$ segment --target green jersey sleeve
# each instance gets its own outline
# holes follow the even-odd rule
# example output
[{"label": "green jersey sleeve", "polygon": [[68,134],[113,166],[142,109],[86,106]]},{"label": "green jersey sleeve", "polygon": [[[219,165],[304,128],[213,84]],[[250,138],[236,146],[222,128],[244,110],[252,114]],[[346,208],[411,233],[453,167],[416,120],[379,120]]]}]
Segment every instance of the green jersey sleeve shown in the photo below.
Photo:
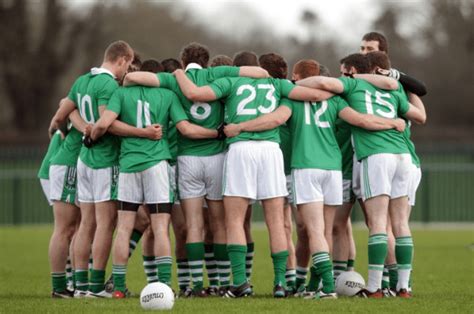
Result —
[{"label": "green jersey sleeve", "polygon": [[212,81],[220,78],[229,77],[238,77],[239,75],[240,70],[238,67],[230,66],[217,66],[219,67],[214,67],[208,68],[209,73],[210,75],[209,79]]},{"label": "green jersey sleeve", "polygon": [[339,79],[343,85],[343,93],[342,91],[341,95],[345,96],[349,94],[353,91],[357,84],[357,81],[354,79],[346,77],[341,77],[337,79]]},{"label": "green jersey sleeve", "polygon": [[349,106],[347,102],[343,98],[339,97],[337,97],[337,102],[336,104],[337,108],[337,112],[339,112],[345,108]]},{"label": "green jersey sleeve", "polygon": [[97,94],[98,106],[107,105],[113,93],[114,93],[118,86],[117,82],[115,82],[115,80],[110,79],[105,82],[105,83],[101,89],[99,90]]},{"label": "green jersey sleeve", "polygon": [[122,93],[123,89],[121,88],[115,91],[111,97],[106,108],[106,109],[114,112],[118,115],[120,115],[122,107],[121,108],[122,98]]},{"label": "green jersey sleeve", "polygon": [[295,104],[295,103],[287,98],[282,98],[280,101],[280,106],[285,106],[291,110],[293,112]]},{"label": "green jersey sleeve", "polygon": [[399,86],[398,93],[396,93],[397,97],[399,101],[399,105],[398,112],[400,115],[405,115],[409,110],[409,104],[406,93],[405,92],[401,84],[399,83],[398,82]]},{"label": "green jersey sleeve", "polygon": [[288,97],[291,92],[296,86],[292,83],[289,81],[285,79],[281,79],[279,80],[280,84],[280,92],[283,97]]},{"label": "green jersey sleeve", "polygon": [[216,99],[224,98],[230,95],[230,94],[232,90],[232,83],[230,79],[226,78],[223,78],[216,80],[211,84],[209,85],[214,92],[216,96]]},{"label": "green jersey sleeve", "polygon": [[170,115],[171,119],[175,125],[179,122],[184,120],[188,120],[188,118],[183,108],[181,103],[178,98],[173,92],[171,98]]},{"label": "green jersey sleeve", "polygon": [[160,83],[160,85],[159,87],[168,89],[173,90],[179,89],[175,76],[169,73],[157,73],[157,76]]}]

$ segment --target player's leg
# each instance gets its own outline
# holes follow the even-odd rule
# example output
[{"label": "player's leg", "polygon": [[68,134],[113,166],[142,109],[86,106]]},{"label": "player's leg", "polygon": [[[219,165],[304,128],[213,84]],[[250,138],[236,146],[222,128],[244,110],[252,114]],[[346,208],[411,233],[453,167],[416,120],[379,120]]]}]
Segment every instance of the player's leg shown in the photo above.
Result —
[{"label": "player's leg", "polygon": [[59,201],[54,201],[53,207],[54,217],[54,228],[49,245],[49,256],[51,269],[53,292],[53,296],[58,295],[58,296],[62,295],[66,292],[67,284],[65,269],[67,263],[70,244],[75,230],[76,220],[79,214],[79,210],[75,205]]},{"label": "player's leg", "polygon": [[351,218],[349,217],[347,232],[350,246],[349,247],[349,254],[347,266],[347,271],[354,271],[355,266],[356,252],[356,247],[353,234]]},{"label": "player's leg", "polygon": [[150,223],[149,215],[148,214],[144,206],[140,206],[137,212],[137,214],[135,220],[135,224],[133,228],[129,243],[129,259],[137,247],[137,246],[145,231],[149,227]]},{"label": "player's leg", "polygon": [[382,281],[382,291],[385,297],[390,297],[394,296],[394,292],[391,291],[393,286],[393,291],[396,291],[396,286],[398,279],[397,267],[396,263],[395,250],[395,238],[393,233],[391,224],[390,215],[388,215],[387,220],[388,249],[387,256],[385,260],[383,276]]},{"label": "player's leg", "polygon": [[203,209],[204,223],[204,242],[205,262],[205,266],[208,278],[209,286],[206,290],[207,294],[214,296],[218,294],[219,281],[219,277],[218,270],[214,253],[214,241],[213,228],[207,202],[205,200]]},{"label": "player's leg", "polygon": [[158,272],[158,281],[171,286],[171,268],[172,264],[171,249],[169,234],[169,226],[171,214],[172,203],[166,204],[148,204],[151,218],[151,224],[154,236],[155,249],[154,250],[156,258],[156,265]]},{"label": "player's leg", "polygon": [[118,213],[117,230],[114,242],[113,253],[113,264],[112,271],[114,286],[113,298],[121,298],[125,297],[126,287],[126,272],[130,250],[129,245],[130,240],[133,230],[137,213],[140,203],[123,202],[122,200]]},{"label": "player's leg", "polygon": [[347,270],[347,265],[349,257],[350,246],[350,242],[348,230],[348,224],[353,202],[344,202],[336,211],[334,222],[333,233],[333,262],[334,280],[343,272]]},{"label": "player's leg", "polygon": [[[296,266],[296,292],[295,296],[303,296],[306,289],[306,279],[308,271],[308,266],[310,254],[309,247],[309,241],[305,226],[300,214],[296,208],[293,209],[295,219],[296,227],[297,239],[295,248]],[[314,283],[314,291],[317,287],[317,283]]]},{"label": "player's leg", "polygon": [[186,251],[186,239],[187,235],[186,224],[183,212],[181,206],[178,204],[174,204],[172,209],[171,220],[175,237],[175,252],[177,267],[177,271],[178,285],[180,290],[179,295],[182,296],[189,297],[193,291],[189,290],[191,281],[191,278]]},{"label": "player's leg", "polygon": [[284,206],[284,221],[285,235],[287,240],[288,254],[285,277],[287,289],[288,293],[292,295],[295,291],[296,287],[295,288],[296,282],[296,265],[295,248],[292,237],[292,231],[293,227],[292,222],[292,210],[291,206],[287,200]]},{"label": "player's leg", "polygon": [[156,263],[155,259],[154,245],[155,247],[154,240],[154,235],[150,224],[143,234],[142,239],[142,251],[143,265],[147,282],[147,283],[151,283],[158,282],[158,275]]},{"label": "player's leg", "polygon": [[252,274],[253,263],[254,255],[254,251],[255,247],[251,231],[252,211],[252,204],[249,204],[247,210],[244,223],[244,228],[247,244],[246,267],[246,272],[247,280],[250,281]]}]

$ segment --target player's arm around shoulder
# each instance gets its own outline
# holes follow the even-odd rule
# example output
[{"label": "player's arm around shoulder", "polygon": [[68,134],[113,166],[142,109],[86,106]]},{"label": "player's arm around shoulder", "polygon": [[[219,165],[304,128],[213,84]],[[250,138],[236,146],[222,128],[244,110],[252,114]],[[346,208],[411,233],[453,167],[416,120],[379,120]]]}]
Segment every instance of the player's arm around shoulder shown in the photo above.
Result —
[{"label": "player's arm around shoulder", "polygon": [[373,85],[379,88],[386,90],[396,90],[400,87],[398,81],[392,78],[386,76],[374,74],[353,74],[354,78],[364,80]]},{"label": "player's arm around shoulder", "polygon": [[196,102],[200,101],[201,102],[205,102],[215,100],[218,98],[215,93],[213,89],[209,86],[205,86],[199,87],[194,84],[185,74],[184,70],[179,69],[174,72],[174,74],[182,92],[186,98],[192,101]]},{"label": "player's arm around shoulder", "polygon": [[299,86],[301,86],[315,89],[319,89],[327,91],[335,94],[339,94],[344,91],[344,87],[341,81],[338,79],[330,77],[317,76],[313,76],[298,81],[295,83]]},{"label": "player's arm around shoulder", "polygon": [[408,95],[409,99],[409,107],[408,111],[404,114],[402,115],[414,123],[422,125],[426,123],[427,116],[424,104],[420,97],[413,93],[409,93]]},{"label": "player's arm around shoulder", "polygon": [[59,107],[55,114],[52,118],[48,130],[49,135],[51,136],[56,130],[65,128],[64,127],[65,124],[66,126],[68,116],[76,109],[76,105],[75,104],[72,100],[67,97],[61,99],[59,103]]},{"label": "player's arm around shoulder", "polygon": [[265,78],[269,78],[270,76],[267,70],[257,66],[241,66],[239,69],[239,76],[243,77],[256,78],[254,79]]},{"label": "player's arm around shoulder", "polygon": [[233,137],[237,136],[242,132],[260,132],[273,129],[283,124],[291,117],[292,111],[289,106],[281,105],[276,110],[272,112],[258,117],[254,119],[243,122],[236,124],[229,124],[224,127],[224,131],[227,137]]},{"label": "player's arm around shoulder", "polygon": [[160,81],[157,75],[153,73],[149,72],[141,71],[135,71],[137,72],[132,72],[127,74],[124,79],[123,84],[123,86],[141,85],[146,86],[155,87],[159,87],[160,85]]}]

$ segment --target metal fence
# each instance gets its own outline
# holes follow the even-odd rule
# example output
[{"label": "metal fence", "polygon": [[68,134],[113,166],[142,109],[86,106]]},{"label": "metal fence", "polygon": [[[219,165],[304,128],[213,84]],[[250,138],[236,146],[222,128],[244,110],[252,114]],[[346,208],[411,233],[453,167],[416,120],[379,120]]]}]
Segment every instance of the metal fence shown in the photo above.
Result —
[{"label": "metal fence", "polygon": [[[422,180],[417,195],[417,201],[412,213],[411,220],[419,222],[474,222],[474,211],[472,207],[474,203],[474,149],[466,146],[450,146],[446,148],[439,145],[433,148],[418,148],[422,163]],[[53,221],[52,211],[45,199],[37,175],[37,171],[46,148],[42,147],[0,147],[0,225],[11,224],[22,224],[49,223]],[[263,221],[263,215],[258,205],[254,211],[253,221]],[[363,219],[362,211],[355,209],[353,215],[353,220],[358,221]]]}]

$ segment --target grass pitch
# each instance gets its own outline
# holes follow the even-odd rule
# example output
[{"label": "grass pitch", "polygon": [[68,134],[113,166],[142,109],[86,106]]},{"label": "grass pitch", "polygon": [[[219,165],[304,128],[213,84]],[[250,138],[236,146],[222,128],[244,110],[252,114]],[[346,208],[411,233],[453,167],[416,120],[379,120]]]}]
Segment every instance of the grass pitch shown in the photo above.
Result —
[{"label": "grass pitch", "polygon": [[[387,312],[426,313],[474,313],[474,230],[451,230],[447,231],[419,230],[414,232],[415,254],[413,281],[414,297],[409,300],[396,299],[366,300],[347,298],[319,301],[290,298],[276,300],[271,297],[272,285],[272,267],[266,230],[258,228],[253,231],[256,248],[252,281],[256,295],[250,298],[233,300],[216,298],[198,299],[177,299],[173,311],[180,313],[309,313],[318,311],[331,312],[345,312],[382,313]],[[52,226],[0,227],[0,313],[24,312],[29,313],[82,313],[143,312],[140,306],[138,296],[122,300],[103,300],[91,299],[69,300],[50,299],[51,286],[47,253],[48,243],[52,230]],[[137,248],[129,264],[127,280],[129,289],[138,294],[146,283],[142,265],[140,249]],[[358,252],[355,269],[366,278],[367,252],[367,231],[358,229],[355,233]],[[176,285],[176,277],[172,278]]]}]

